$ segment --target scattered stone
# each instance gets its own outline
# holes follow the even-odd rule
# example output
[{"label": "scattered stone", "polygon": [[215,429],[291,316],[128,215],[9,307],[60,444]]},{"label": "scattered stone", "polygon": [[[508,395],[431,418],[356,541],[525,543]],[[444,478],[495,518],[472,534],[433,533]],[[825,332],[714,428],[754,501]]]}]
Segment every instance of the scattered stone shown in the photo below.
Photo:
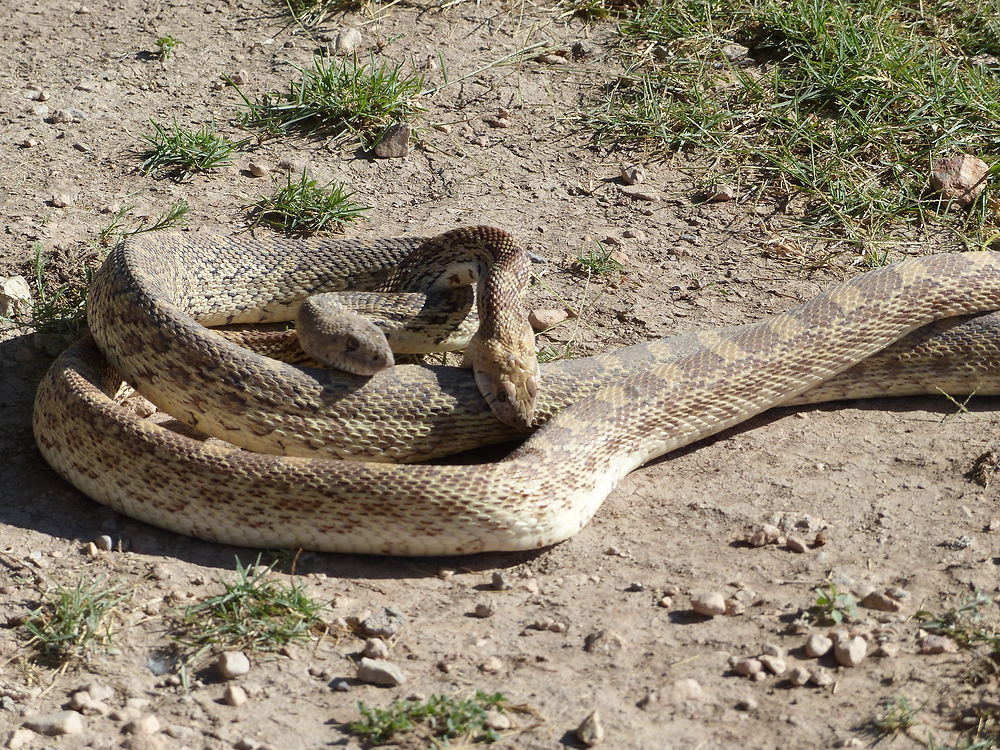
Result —
[{"label": "scattered stone", "polygon": [[245,70],[241,70],[227,77],[232,84],[239,86],[245,85],[250,82],[250,74]]},{"label": "scattered stone", "polygon": [[385,660],[362,657],[358,665],[357,678],[365,683],[383,686],[397,686],[405,683],[406,677],[402,670],[395,664]]},{"label": "scattered stone", "polygon": [[346,28],[337,33],[330,48],[333,54],[338,55],[346,55],[351,53],[362,43],[362,36],[359,30],[355,28]]},{"label": "scattered stone", "polygon": [[82,122],[84,120],[88,119],[89,115],[85,112],[79,109],[73,108],[68,108],[64,109],[59,109],[54,111],[46,117],[46,121],[53,124],[65,124]]},{"label": "scattered stone", "polygon": [[787,678],[794,686],[798,686],[800,687],[805,685],[811,680],[811,672],[806,668],[802,666],[795,666],[788,671]]},{"label": "scattered stone", "polygon": [[308,171],[309,165],[307,161],[303,159],[282,159],[277,164],[277,169],[294,174],[302,174]]},{"label": "scattered stone", "polygon": [[263,177],[268,175],[271,170],[270,166],[265,162],[261,161],[250,161],[248,167],[250,174],[256,177]]},{"label": "scattered stone", "polygon": [[897,612],[901,609],[901,605],[899,601],[891,597],[886,593],[877,591],[872,591],[861,599],[860,604],[865,607],[887,612]]},{"label": "scattered stone", "polygon": [[594,55],[594,47],[590,41],[584,40],[577,40],[571,47],[571,53],[574,59],[580,59]]},{"label": "scattered stone", "polygon": [[910,597],[910,592],[905,589],[898,587],[892,587],[885,590],[885,594],[889,597],[899,602],[903,602]]},{"label": "scattered stone", "polygon": [[703,592],[694,595],[691,599],[691,606],[693,611],[698,614],[712,617],[725,614],[726,610],[726,606],[725,597],[719,592]]},{"label": "scattered stone", "polygon": [[87,690],[78,690],[72,694],[67,705],[71,709],[85,715],[107,715],[111,709],[104,701],[95,699],[91,693]]},{"label": "scattered stone", "polygon": [[589,747],[596,745],[604,739],[605,733],[598,713],[596,710],[583,719],[575,731],[577,738],[585,745]]},{"label": "scattered stone", "polygon": [[370,615],[360,622],[361,629],[366,636],[375,636],[383,638],[390,638],[396,635],[407,622],[406,614],[392,607],[385,607],[381,612]]},{"label": "scattered stone", "polygon": [[48,714],[36,715],[24,720],[24,726],[37,733],[49,736],[56,736],[68,734],[76,734],[82,732],[84,727],[83,720],[80,714],[71,710],[67,710]]},{"label": "scattered stone", "polygon": [[789,535],[786,540],[786,547],[791,551],[797,553],[804,553],[808,551],[808,547],[805,541],[801,537],[794,535]]},{"label": "scattered stone", "polygon": [[628,190],[630,189],[621,188],[621,192],[622,194],[635,200],[650,202],[660,202],[663,198],[658,192],[638,189]]},{"label": "scattered stone", "polygon": [[379,158],[403,158],[409,154],[409,143],[411,127],[408,123],[400,122],[389,126],[373,149],[373,154]]},{"label": "scattered stone", "polygon": [[614,631],[602,629],[591,633],[586,636],[584,640],[584,650],[589,653],[594,653],[610,655],[623,649],[625,644],[623,637]]},{"label": "scattered stone", "polygon": [[989,166],[979,158],[966,154],[939,159],[933,163],[930,178],[930,187],[939,194],[943,200],[954,203],[961,207],[968,207],[976,200],[985,188]]},{"label": "scattered stone", "polygon": [[733,662],[732,666],[735,672],[739,675],[749,677],[754,674],[762,672],[764,668],[760,660],[750,657],[744,657]]},{"label": "scattered stone", "polygon": [[815,667],[810,670],[810,677],[809,682],[818,687],[826,687],[834,683],[834,677],[830,670],[820,667]]},{"label": "scattered stone", "polygon": [[93,700],[102,701],[107,701],[111,700],[115,697],[115,693],[114,689],[98,681],[93,681],[81,687],[80,690],[85,691],[90,695]]},{"label": "scattered stone", "polygon": [[551,65],[559,65],[564,64],[567,62],[565,58],[560,55],[556,54],[545,53],[537,56],[534,59],[539,62]]},{"label": "scattered stone", "polygon": [[160,731],[161,726],[159,720],[155,715],[147,714],[126,723],[122,730],[126,733],[131,734],[150,735],[155,734]]},{"label": "scattered stone", "polygon": [[348,692],[351,688],[350,684],[347,680],[343,678],[339,678],[334,680],[331,684],[332,690],[339,692]]},{"label": "scattered stone", "polygon": [[65,208],[75,203],[76,197],[73,193],[65,191],[61,191],[59,192],[53,193],[48,202],[53,206],[57,208]]},{"label": "scattered stone", "polygon": [[770,544],[777,544],[780,540],[782,536],[780,529],[772,524],[762,524],[759,528],[752,533],[746,540],[749,545],[755,547],[761,547]]},{"label": "scattered stone", "polygon": [[21,727],[13,731],[10,736],[5,747],[11,750],[19,750],[29,745],[36,735],[31,729]]},{"label": "scattered stone", "polygon": [[505,714],[495,709],[491,709],[487,712],[484,723],[487,727],[497,731],[505,731],[511,728],[512,724],[511,719]]},{"label": "scattered stone", "polygon": [[830,638],[818,633],[810,636],[805,645],[804,649],[806,654],[813,658],[819,658],[826,655],[830,651],[833,646],[833,642]]},{"label": "scattered stone", "polygon": [[25,98],[30,100],[43,102],[48,100],[50,96],[48,92],[42,89],[33,87],[25,90]]},{"label": "scattered stone", "polygon": [[113,550],[114,546],[112,538],[108,535],[101,535],[96,538],[93,541],[98,550],[105,551],[109,551]]},{"label": "scattered stone", "polygon": [[705,691],[697,680],[689,678],[675,680],[670,686],[669,699],[671,703],[676,704],[695,702],[701,702],[707,697]]},{"label": "scattered stone", "polygon": [[757,709],[759,704],[753,697],[748,697],[738,701],[735,705],[735,709],[742,711],[753,711]]},{"label": "scattered stone", "polygon": [[491,584],[493,589],[499,591],[509,590],[513,588],[513,585],[507,572],[505,571],[494,571],[491,577]]},{"label": "scattered stone", "polygon": [[374,659],[384,659],[388,657],[389,653],[389,647],[383,639],[375,637],[366,640],[363,652],[364,656]]},{"label": "scattered stone", "polygon": [[529,322],[534,331],[544,331],[560,323],[569,317],[569,313],[563,309],[534,309],[529,314]]},{"label": "scattered stone", "polygon": [[835,641],[834,650],[834,655],[838,664],[847,667],[856,667],[863,661],[867,653],[867,643],[863,637],[856,636],[851,638]]},{"label": "scattered stone", "polygon": [[725,600],[726,607],[724,614],[727,616],[737,616],[743,614],[746,610],[746,605],[740,600],[734,597],[730,597]]},{"label": "scattered stone", "polygon": [[771,654],[763,654],[757,658],[762,666],[769,672],[775,675],[780,675],[784,673],[787,667],[785,659]]},{"label": "scattered stone", "polygon": [[704,199],[710,202],[726,202],[736,199],[736,188],[728,184],[716,183],[708,187],[703,193]]},{"label": "scattered stone", "polygon": [[503,668],[503,662],[498,656],[491,656],[478,666],[481,671],[488,674],[495,674],[500,672]]},{"label": "scattered stone", "polygon": [[31,148],[35,147],[39,145],[40,141],[34,138],[29,138],[21,140],[17,143],[20,148]]},{"label": "scattered stone", "polygon": [[946,636],[930,634],[921,638],[918,643],[919,653],[929,655],[947,653],[956,653],[958,650],[958,644],[952,639]]},{"label": "scattered stone", "polygon": [[887,642],[879,645],[879,646],[873,654],[874,656],[882,658],[893,658],[897,656],[899,652],[899,648],[898,644]]},{"label": "scattered stone", "polygon": [[737,43],[727,43],[720,49],[723,55],[729,62],[736,62],[747,57],[749,50],[747,47]]},{"label": "scattered stone", "polygon": [[622,233],[623,238],[630,239],[644,240],[647,236],[643,230],[635,228],[626,228]]},{"label": "scattered stone", "polygon": [[493,616],[497,612],[496,604],[490,600],[485,602],[480,602],[475,605],[474,613],[475,617],[482,618],[488,618]]},{"label": "scattered stone", "polygon": [[223,702],[229,706],[238,707],[246,703],[248,699],[247,695],[244,689],[237,685],[227,685],[223,694]]},{"label": "scattered stone", "polygon": [[629,186],[635,185],[644,182],[646,178],[645,168],[642,164],[634,163],[623,163],[621,167],[620,178],[622,183]]},{"label": "scattered stone", "polygon": [[32,303],[32,296],[26,280],[23,276],[16,275],[9,277],[0,277],[0,316],[12,318],[29,311]]},{"label": "scattered stone", "polygon": [[250,671],[250,662],[247,656],[242,652],[227,651],[220,654],[215,663],[216,668],[220,675],[225,680],[231,680],[246,674]]},{"label": "scattered stone", "polygon": [[786,652],[781,646],[771,643],[767,643],[762,647],[761,652],[763,654],[777,657],[782,659],[786,657]]}]

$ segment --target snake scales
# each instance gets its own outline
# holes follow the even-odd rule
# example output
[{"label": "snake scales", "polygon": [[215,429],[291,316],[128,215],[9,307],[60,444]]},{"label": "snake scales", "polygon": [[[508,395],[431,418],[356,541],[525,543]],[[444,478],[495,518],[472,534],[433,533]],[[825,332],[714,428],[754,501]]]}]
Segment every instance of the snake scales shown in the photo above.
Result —
[{"label": "snake scales", "polygon": [[[86,494],[133,518],[202,539],[242,545],[388,554],[454,554],[542,547],[570,537],[586,524],[621,477],[649,459],[725,429],[775,405],[859,394],[914,392],[932,390],[937,381],[915,377],[895,385],[886,381],[921,352],[933,360],[950,346],[955,367],[938,384],[952,392],[997,392],[989,376],[999,354],[968,331],[982,322],[947,322],[889,350],[867,374],[834,377],[932,321],[1000,308],[1000,255],[989,253],[952,254],[910,260],[859,276],[767,321],[726,331],[632,347],[610,356],[545,366],[535,422],[544,426],[500,463],[472,466],[405,466],[304,455],[270,455],[188,438],[126,412],[113,398],[124,376],[155,401],[167,392],[182,420],[255,451],[269,437],[283,450],[380,460],[404,460],[451,450],[510,438],[512,431],[492,417],[477,395],[471,374],[452,368],[401,366],[368,378],[329,375],[283,364],[246,351],[199,325],[237,321],[236,309],[249,311],[243,320],[294,306],[289,280],[310,288],[336,288],[345,283],[367,285],[412,249],[413,240],[294,242],[161,235],[127,242],[114,251],[97,277],[90,302],[91,328],[111,366],[90,343],[80,342],[58,358],[38,388],[34,421],[36,440],[47,461]],[[349,252],[348,272],[323,265]],[[209,416],[211,400],[223,410]],[[825,394],[812,390],[830,380]]]}]

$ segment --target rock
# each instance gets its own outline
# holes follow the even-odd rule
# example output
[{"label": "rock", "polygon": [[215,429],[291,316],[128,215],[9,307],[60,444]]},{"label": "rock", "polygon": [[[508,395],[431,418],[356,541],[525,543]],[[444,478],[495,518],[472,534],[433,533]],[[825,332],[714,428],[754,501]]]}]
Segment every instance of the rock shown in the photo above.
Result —
[{"label": "rock", "polygon": [[105,551],[109,551],[113,550],[114,546],[112,538],[108,535],[100,535],[93,540],[94,543],[98,550]]},{"label": "rock", "polygon": [[248,699],[246,692],[242,687],[235,685],[227,685],[223,694],[223,702],[230,706],[237,707],[246,703]]},{"label": "rock", "polygon": [[691,606],[693,611],[698,614],[714,617],[715,616],[725,614],[726,610],[726,606],[725,597],[719,592],[702,592],[691,597]]},{"label": "rock", "polygon": [[510,580],[509,575],[504,571],[494,571],[491,577],[491,585],[494,590],[501,591],[512,589],[513,585]]},{"label": "rock", "polygon": [[784,659],[786,656],[785,650],[779,645],[771,643],[767,643],[762,647],[761,654],[768,655]]},{"label": "rock", "polygon": [[898,644],[887,642],[880,645],[872,655],[882,658],[893,658],[899,654],[899,648]]},{"label": "rock", "polygon": [[636,163],[623,163],[621,166],[620,179],[623,184],[631,186],[644,182],[646,175],[643,165]]},{"label": "rock", "polygon": [[589,653],[595,653],[609,655],[622,650],[625,643],[623,637],[614,631],[602,629],[591,633],[586,636],[584,640],[584,650]]},{"label": "rock", "polygon": [[645,231],[637,228],[625,228],[622,233],[622,237],[628,239],[633,239],[644,240],[647,236]]},{"label": "rock", "polygon": [[88,119],[89,115],[83,111],[75,108],[57,109],[46,118],[46,121],[53,124],[65,124],[82,122],[84,120]]},{"label": "rock", "polygon": [[752,711],[757,709],[759,704],[753,697],[748,697],[738,701],[735,705],[735,709],[742,711]]},{"label": "rock", "polygon": [[783,658],[769,654],[764,654],[758,657],[758,661],[762,664],[765,669],[775,675],[782,675],[786,670],[787,666],[785,661]]},{"label": "rock", "polygon": [[584,718],[576,729],[575,733],[580,742],[589,747],[596,745],[604,739],[605,733],[598,713],[596,710]]},{"label": "rock", "polygon": [[28,313],[32,305],[32,296],[27,281],[23,276],[16,275],[9,277],[0,277],[0,316],[13,318]]},{"label": "rock", "polygon": [[808,551],[808,547],[805,541],[801,537],[794,535],[789,535],[786,540],[786,547],[791,551],[797,553],[804,553]]},{"label": "rock", "polygon": [[478,666],[481,671],[488,674],[495,674],[500,672],[503,668],[503,662],[498,656],[491,656]]},{"label": "rock", "polygon": [[123,728],[123,732],[130,734],[152,735],[160,731],[160,724],[159,720],[155,715],[147,714],[128,722]]},{"label": "rock", "polygon": [[346,55],[351,53],[361,44],[362,36],[359,30],[355,28],[346,28],[338,32],[334,38],[331,50],[335,55]]},{"label": "rock", "polygon": [[827,654],[833,646],[833,641],[829,638],[821,634],[812,634],[806,642],[804,649],[807,655],[814,658],[818,658]]},{"label": "rock", "polygon": [[781,537],[781,531],[775,526],[771,524],[762,524],[759,528],[752,533],[746,540],[749,545],[755,547],[761,547],[770,544],[777,544]]},{"label": "rock", "polygon": [[76,197],[73,193],[66,191],[61,191],[59,192],[53,193],[48,202],[53,206],[57,208],[64,208],[71,205],[76,201]]},{"label": "rock", "polygon": [[66,710],[49,714],[36,715],[28,718],[24,721],[24,726],[40,734],[51,736],[56,736],[68,734],[76,734],[82,732],[84,727],[83,720],[80,714],[71,710]]},{"label": "rock", "polygon": [[115,697],[115,693],[114,689],[98,681],[93,681],[81,687],[80,690],[85,691],[90,695],[93,700],[102,701],[107,701],[111,700]]},{"label": "rock", "polygon": [[828,670],[822,667],[815,667],[810,670],[810,677],[809,682],[814,685],[820,687],[824,687],[833,684],[834,680],[833,674]]},{"label": "rock", "polygon": [[250,174],[256,177],[263,177],[268,175],[271,170],[270,166],[266,162],[260,161],[250,161],[248,167]]},{"label": "rock", "polygon": [[379,158],[402,158],[407,156],[409,152],[409,142],[411,127],[408,123],[400,122],[389,126],[373,149],[373,154]]},{"label": "rock", "polygon": [[743,614],[746,610],[746,605],[741,601],[733,597],[730,597],[725,600],[726,608],[724,614],[727,616],[737,616]]},{"label": "rock", "polygon": [[671,703],[678,704],[692,702],[700,702],[706,698],[705,692],[699,682],[691,678],[675,680],[671,685],[668,697]]},{"label": "rock", "polygon": [[478,618],[488,618],[493,616],[497,612],[496,604],[490,600],[486,602],[480,602],[475,605],[474,616]]},{"label": "rock", "polygon": [[762,663],[756,658],[749,657],[736,660],[732,665],[735,673],[748,677],[755,673],[762,672],[764,668]]},{"label": "rock", "polygon": [[918,641],[919,654],[932,655],[946,653],[956,653],[958,650],[958,644],[952,639],[946,636],[931,634],[925,636]]},{"label": "rock", "polygon": [[749,48],[737,43],[727,43],[720,49],[723,55],[729,62],[735,62],[746,58],[749,52]]},{"label": "rock", "polygon": [[242,652],[236,652],[230,651],[221,653],[216,660],[215,666],[221,677],[225,680],[231,680],[248,673],[251,666],[248,657]]},{"label": "rock", "polygon": [[889,596],[885,592],[873,591],[862,598],[860,602],[862,606],[887,612],[897,612],[901,610],[901,605],[899,601]]},{"label": "rock", "polygon": [[856,636],[851,638],[836,640],[834,647],[834,655],[838,664],[847,667],[856,667],[863,661],[867,653],[867,643],[863,637]]},{"label": "rock", "polygon": [[487,712],[484,723],[487,727],[497,731],[505,731],[511,728],[512,724],[511,719],[505,714],[495,709],[491,709]]},{"label": "rock", "polygon": [[736,190],[733,186],[721,183],[717,183],[708,187],[703,193],[704,199],[710,202],[727,202],[736,199]]},{"label": "rock", "polygon": [[232,84],[239,86],[249,83],[250,79],[249,73],[245,70],[241,70],[228,77]]},{"label": "rock", "polygon": [[407,622],[406,614],[392,607],[385,607],[381,612],[370,615],[360,622],[360,627],[365,636],[375,636],[383,638],[390,638],[396,635]]},{"label": "rock", "polygon": [[787,678],[794,686],[803,686],[807,684],[811,678],[811,672],[806,668],[802,666],[795,666],[788,671]]},{"label": "rock", "polygon": [[544,331],[560,323],[569,317],[569,313],[563,309],[535,309],[530,312],[528,320],[534,331]]},{"label": "rock", "polygon": [[376,637],[366,640],[363,652],[363,655],[372,659],[385,659],[389,654],[389,648],[383,639]]},{"label": "rock", "polygon": [[660,193],[653,191],[638,189],[628,189],[622,188],[621,193],[626,196],[636,200],[651,202],[658,202],[664,199]]},{"label": "rock", "polygon": [[85,690],[78,690],[72,694],[67,705],[71,709],[85,715],[107,715],[111,709],[104,701],[95,699],[89,691]]},{"label": "rock", "polygon": [[984,189],[989,166],[979,158],[966,154],[937,159],[933,164],[930,177],[930,186],[944,201],[956,204],[961,207],[968,207],[977,199]]},{"label": "rock", "polygon": [[406,677],[403,671],[395,664],[385,660],[362,657],[358,665],[357,678],[365,683],[386,686],[397,686],[405,683]]}]

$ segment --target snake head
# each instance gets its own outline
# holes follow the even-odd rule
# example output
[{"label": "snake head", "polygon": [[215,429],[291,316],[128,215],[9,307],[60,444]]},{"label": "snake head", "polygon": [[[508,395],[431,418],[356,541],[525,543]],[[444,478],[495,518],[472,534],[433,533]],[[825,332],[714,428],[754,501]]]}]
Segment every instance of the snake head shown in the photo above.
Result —
[{"label": "snake head", "polygon": [[533,426],[540,375],[531,329],[526,324],[526,331],[513,343],[493,339],[481,340],[475,336],[466,349],[465,363],[472,366],[477,387],[496,417],[502,422],[520,431],[529,431]]}]

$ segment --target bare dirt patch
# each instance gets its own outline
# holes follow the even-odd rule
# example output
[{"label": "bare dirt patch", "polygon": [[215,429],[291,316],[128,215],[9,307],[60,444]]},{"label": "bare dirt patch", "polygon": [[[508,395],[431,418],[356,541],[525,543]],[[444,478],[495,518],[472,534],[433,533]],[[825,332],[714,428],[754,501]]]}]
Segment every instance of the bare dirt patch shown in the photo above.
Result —
[{"label": "bare dirt patch", "polygon": [[[358,717],[357,701],[382,707],[399,697],[503,692],[513,703],[530,705],[544,721],[503,741],[522,749],[579,746],[571,731],[593,710],[600,710],[608,748],[835,747],[870,741],[864,730],[886,702],[904,696],[932,719],[911,734],[957,743],[953,718],[996,693],[970,680],[967,654],[920,655],[917,609],[941,612],[982,592],[996,596],[997,494],[964,476],[991,444],[998,421],[992,399],[976,398],[962,415],[943,397],[782,409],[629,475],[577,538],[537,553],[422,560],[302,554],[295,575],[315,599],[330,603],[328,636],[254,661],[239,683],[249,700],[238,707],[223,702],[226,684],[208,667],[180,685],[161,655],[170,643],[171,612],[218,593],[233,576],[234,556],[250,564],[257,553],[194,541],[132,522],[97,505],[59,480],[34,449],[29,420],[35,384],[50,360],[29,335],[7,330],[0,348],[0,741],[27,747],[310,748],[353,745],[342,725]],[[617,70],[609,28],[588,26],[552,7],[494,2],[394,6],[376,19],[360,14],[334,19],[311,39],[266,2],[135,2],[89,6],[42,1],[19,3],[0,32],[1,176],[6,241],[0,253],[0,277],[28,271],[37,245],[70,268],[119,209],[134,205],[133,217],[156,216],[180,198],[191,204],[190,227],[245,231],[247,206],[273,187],[249,172],[249,161],[300,160],[317,179],[343,182],[374,209],[348,232],[367,237],[426,233],[479,222],[509,229],[547,260],[532,299],[536,308],[570,304],[584,311],[543,340],[581,355],[688,330],[747,322],[786,308],[855,271],[839,261],[810,272],[812,251],[789,259],[768,242],[790,236],[779,210],[746,197],[718,205],[692,201],[706,167],[697,161],[649,162],[644,187],[662,198],[652,202],[629,196],[617,181],[623,155],[593,150],[575,114],[579,99]],[[235,139],[248,135],[233,124],[241,99],[220,78],[243,72],[248,95],[283,89],[340,25],[361,29],[361,54],[423,67],[431,84],[447,84],[428,100],[408,158],[377,160],[318,137],[279,138],[237,154],[231,167],[181,183],[137,173],[150,119],[189,126],[212,122]],[[112,645],[95,645],[88,658],[61,670],[31,659],[22,622],[52,588],[84,579],[123,584],[132,594],[115,621]],[[873,589],[902,588],[909,594],[898,613],[860,607],[849,628],[868,640],[868,657],[854,669],[804,656],[807,635],[830,627],[795,628],[796,613],[814,604],[824,580],[861,596]],[[378,687],[353,681],[364,640],[337,625],[390,606],[407,615],[388,655],[409,678],[401,687]],[[59,711],[73,692],[95,680],[111,688],[107,712],[83,716],[83,732],[54,738],[18,729],[27,718]],[[759,656],[768,643],[787,651],[786,666],[827,667],[831,685],[796,687],[779,675],[756,681],[733,674],[729,659]],[[626,272],[588,279],[570,272],[572,261],[600,241],[622,252]],[[775,545],[753,548],[742,541],[765,521],[825,545],[797,554]],[[690,595],[715,590],[741,603],[742,613],[706,619],[691,613]],[[86,543],[106,534],[124,550],[87,555]],[[168,61],[156,60],[156,39],[169,35],[181,41]],[[129,722],[155,714],[160,730],[142,735]],[[491,583],[494,571],[503,571],[513,586],[499,592]],[[470,616],[485,601],[496,605],[492,618]],[[54,113],[73,109],[84,115],[61,123]],[[896,748],[918,744],[900,734]]]}]

